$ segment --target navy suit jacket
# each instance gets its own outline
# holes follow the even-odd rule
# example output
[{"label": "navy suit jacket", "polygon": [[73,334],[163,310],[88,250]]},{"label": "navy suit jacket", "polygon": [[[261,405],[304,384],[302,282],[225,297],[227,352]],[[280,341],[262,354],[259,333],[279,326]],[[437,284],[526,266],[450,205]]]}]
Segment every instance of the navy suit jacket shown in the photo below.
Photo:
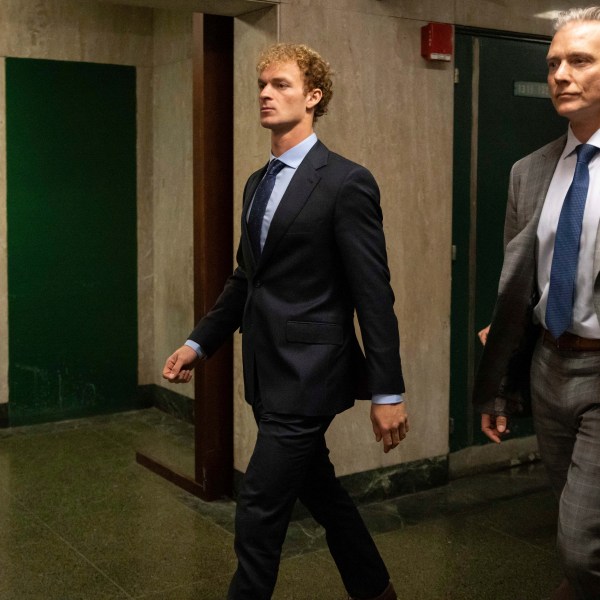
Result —
[{"label": "navy suit jacket", "polygon": [[[352,406],[356,398],[370,398],[372,394],[399,394],[405,392],[400,360],[397,320],[393,310],[394,296],[391,288],[377,183],[368,170],[328,150],[321,142],[317,142],[297,169],[273,217],[261,256],[254,257],[249,239],[246,222],[247,211],[255,191],[266,170],[266,166],[252,175],[245,186],[240,242],[237,254],[237,266],[213,308],[198,324],[188,338],[198,343],[209,357],[237,328],[241,330],[246,401],[253,404],[259,385],[261,402],[267,412],[303,415],[333,415]],[[354,329],[354,311],[358,316],[365,355],[361,350]]]}]

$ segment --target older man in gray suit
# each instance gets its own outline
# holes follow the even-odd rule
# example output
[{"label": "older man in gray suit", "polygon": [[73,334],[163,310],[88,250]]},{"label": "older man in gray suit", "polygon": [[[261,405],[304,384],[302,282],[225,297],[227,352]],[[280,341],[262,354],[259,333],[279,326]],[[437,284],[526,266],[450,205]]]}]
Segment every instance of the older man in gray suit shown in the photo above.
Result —
[{"label": "older man in gray suit", "polygon": [[555,599],[599,600],[600,594],[600,236],[600,66],[600,7],[563,11],[555,23],[556,32],[548,53],[548,84],[556,111],[569,120],[568,134],[517,162],[512,169],[505,226],[505,255],[498,298],[474,389],[474,400],[482,415],[482,431],[498,444],[507,432],[507,417],[520,410],[522,399],[530,397],[541,454],[560,502],[558,525],[558,550],[567,577],[554,595]]}]

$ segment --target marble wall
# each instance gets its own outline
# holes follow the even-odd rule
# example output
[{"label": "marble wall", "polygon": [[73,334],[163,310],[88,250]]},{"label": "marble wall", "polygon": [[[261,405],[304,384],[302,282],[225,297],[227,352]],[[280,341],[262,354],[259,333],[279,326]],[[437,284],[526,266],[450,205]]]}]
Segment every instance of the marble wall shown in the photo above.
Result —
[{"label": "marble wall", "polygon": [[0,4],[0,56],[22,57],[95,62],[114,64],[141,65],[152,66],[152,10],[122,5],[104,5],[93,2],[84,2],[75,0],[3,0]]},{"label": "marble wall", "polygon": [[6,196],[6,153],[5,86],[5,64],[4,57],[0,57],[0,64],[0,370],[0,404],[8,403],[8,367],[9,363],[8,328],[8,285],[7,262],[7,229]]},{"label": "marble wall", "polygon": [[152,124],[153,118],[153,98],[152,94],[154,70],[151,66],[138,66],[136,73],[137,97],[137,184],[138,202],[137,221],[138,269],[138,383],[143,385],[154,381],[154,259],[153,207],[154,191],[152,171],[153,167],[153,147],[154,133]]},{"label": "marble wall", "polygon": [[525,2],[518,0],[454,0],[454,17],[451,22],[467,26],[536,34],[545,35],[552,35],[552,24],[546,13],[551,11],[564,10],[574,6],[585,6],[598,3],[592,2],[579,2],[571,0],[529,0]]},{"label": "marble wall", "polygon": [[[154,284],[152,313],[152,325],[154,333],[153,355],[147,366],[151,367],[146,380],[139,383],[161,383],[160,375],[166,357],[184,342],[192,327],[194,318],[193,287],[193,190],[192,167],[192,13],[157,9],[155,16],[152,131],[153,181],[152,185],[153,199],[153,278]],[[181,385],[176,391],[191,398],[194,390],[192,385]]]},{"label": "marble wall", "polygon": [[[568,0],[530,0],[526,2],[518,0],[340,0],[279,0],[280,6],[296,6],[306,15],[305,25],[318,31],[319,27],[314,26],[319,22],[313,18],[321,10],[331,11],[338,14],[347,13],[393,18],[443,22],[466,26],[534,34],[548,35],[551,29],[550,22],[545,14],[551,11],[563,10],[573,6],[586,6],[590,3],[575,2]],[[353,38],[363,40],[370,35],[366,28],[361,31],[355,31]]]}]

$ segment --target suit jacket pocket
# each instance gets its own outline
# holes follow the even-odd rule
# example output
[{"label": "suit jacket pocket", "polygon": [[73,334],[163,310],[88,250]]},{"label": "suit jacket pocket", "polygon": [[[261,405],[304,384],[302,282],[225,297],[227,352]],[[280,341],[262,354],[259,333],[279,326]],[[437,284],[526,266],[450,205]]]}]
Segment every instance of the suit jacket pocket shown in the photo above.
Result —
[{"label": "suit jacket pocket", "polygon": [[341,325],[332,323],[288,321],[286,324],[286,340],[289,342],[312,344],[320,344],[343,345],[343,329]]}]

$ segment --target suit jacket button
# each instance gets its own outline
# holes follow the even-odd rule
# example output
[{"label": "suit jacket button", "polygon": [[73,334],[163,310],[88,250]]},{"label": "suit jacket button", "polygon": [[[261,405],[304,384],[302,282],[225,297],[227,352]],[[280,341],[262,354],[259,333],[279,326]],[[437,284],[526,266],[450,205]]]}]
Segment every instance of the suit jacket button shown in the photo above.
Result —
[{"label": "suit jacket button", "polygon": [[262,283],[260,280],[256,280],[254,283],[254,287],[257,288],[261,287]]}]

